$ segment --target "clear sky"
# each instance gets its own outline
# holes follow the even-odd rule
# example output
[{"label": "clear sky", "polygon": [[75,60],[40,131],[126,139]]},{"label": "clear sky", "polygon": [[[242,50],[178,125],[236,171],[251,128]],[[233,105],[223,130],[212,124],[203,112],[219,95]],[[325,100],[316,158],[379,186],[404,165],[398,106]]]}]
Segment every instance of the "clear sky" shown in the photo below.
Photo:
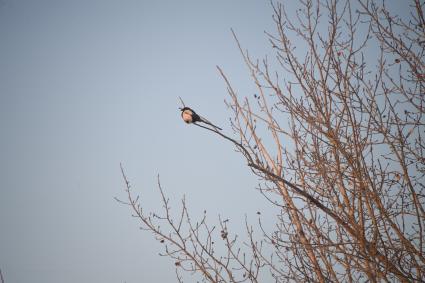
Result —
[{"label": "clear sky", "polygon": [[[156,188],[156,175],[160,174],[162,185],[175,208],[184,194],[193,217],[197,218],[207,209],[210,224],[218,224],[218,214],[230,219],[230,227],[241,234],[246,213],[251,223],[256,223],[256,212],[261,210],[267,226],[273,224],[276,212],[266,209],[267,203],[256,190],[257,181],[231,144],[197,127],[186,125],[181,121],[179,96],[190,106],[232,135],[229,126],[230,113],[223,102],[227,97],[226,87],[215,66],[220,65],[242,96],[251,96],[256,92],[229,29],[234,29],[243,45],[255,56],[270,54],[270,48],[263,30],[274,31],[269,1],[247,0],[192,1],[80,0],[0,0],[0,267],[7,283],[94,282],[175,282],[173,261],[157,255],[163,248],[149,233],[139,230],[137,220],[131,217],[130,210],[114,201],[114,197],[124,198],[124,186],[119,167],[121,161],[134,189],[141,194],[143,206],[156,212],[162,208]],[[403,9],[403,1],[399,1],[397,9]]]},{"label": "clear sky", "polygon": [[142,1],[78,0],[68,1],[46,0],[1,0],[0,6],[0,266],[7,283],[16,282],[169,282],[175,280],[173,261],[157,255],[163,248],[149,233],[139,230],[137,221],[131,218],[129,209],[115,202],[113,198],[125,196],[118,163],[123,163],[135,190],[139,191],[151,210],[160,210],[159,197],[156,190],[156,175],[160,174],[163,187],[177,207],[180,198],[185,194],[194,218],[206,209],[212,223],[217,223],[219,213],[230,218],[233,225],[240,227],[245,214],[255,223],[256,213],[266,203],[255,190],[257,182],[231,144],[199,128],[184,124],[180,118],[178,97],[230,134],[229,121],[230,113],[223,102],[227,97],[226,88],[215,67],[220,64],[243,95],[253,95],[250,79],[230,32],[233,27],[244,45],[253,53],[264,54],[269,48],[263,31],[272,27],[271,6],[261,1]]}]

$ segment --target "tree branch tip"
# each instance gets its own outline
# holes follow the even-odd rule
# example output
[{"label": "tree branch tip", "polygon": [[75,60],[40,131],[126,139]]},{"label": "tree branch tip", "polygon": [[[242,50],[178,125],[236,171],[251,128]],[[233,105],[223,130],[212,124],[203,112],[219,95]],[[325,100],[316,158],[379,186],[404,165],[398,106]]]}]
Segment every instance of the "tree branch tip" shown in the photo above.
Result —
[{"label": "tree branch tip", "polygon": [[185,103],[184,102],[180,96],[178,96],[179,99],[184,109],[185,106]]}]

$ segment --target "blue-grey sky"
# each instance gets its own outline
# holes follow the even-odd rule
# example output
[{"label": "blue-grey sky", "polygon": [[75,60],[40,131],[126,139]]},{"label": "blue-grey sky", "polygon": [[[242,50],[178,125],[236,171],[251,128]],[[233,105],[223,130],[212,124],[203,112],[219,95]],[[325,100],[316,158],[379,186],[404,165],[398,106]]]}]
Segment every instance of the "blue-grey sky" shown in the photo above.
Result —
[{"label": "blue-grey sky", "polygon": [[178,97],[230,133],[228,119],[230,115],[223,102],[227,97],[226,88],[215,67],[220,64],[243,95],[251,95],[252,85],[229,29],[234,28],[244,45],[253,53],[263,54],[270,50],[263,31],[272,27],[271,6],[263,1],[142,1],[80,0],[68,1],[46,0],[1,0],[0,7],[0,267],[7,282],[169,282],[175,280],[173,261],[157,256],[162,249],[149,233],[139,230],[137,221],[131,218],[129,209],[116,203],[112,197],[124,197],[119,165],[122,161],[135,190],[139,191],[149,209],[160,210],[160,203],[156,188],[156,175],[160,174],[163,187],[176,206],[185,194],[194,218],[206,208],[212,223],[217,223],[218,214],[229,217],[235,227],[242,226],[245,214],[255,222],[257,212],[266,203],[255,190],[257,182],[231,144],[199,128],[184,124],[180,118]]}]

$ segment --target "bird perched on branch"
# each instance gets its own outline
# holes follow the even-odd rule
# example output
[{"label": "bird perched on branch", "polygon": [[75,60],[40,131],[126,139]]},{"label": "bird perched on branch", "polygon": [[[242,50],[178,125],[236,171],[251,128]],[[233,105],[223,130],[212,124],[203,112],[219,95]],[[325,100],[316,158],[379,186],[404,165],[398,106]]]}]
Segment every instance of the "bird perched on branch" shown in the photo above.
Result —
[{"label": "bird perched on branch", "polygon": [[183,112],[181,112],[182,119],[187,123],[189,124],[192,123],[201,122],[211,126],[216,129],[221,130],[223,130],[221,128],[213,124],[204,118],[198,115],[195,111],[188,107],[184,107],[179,109]]}]

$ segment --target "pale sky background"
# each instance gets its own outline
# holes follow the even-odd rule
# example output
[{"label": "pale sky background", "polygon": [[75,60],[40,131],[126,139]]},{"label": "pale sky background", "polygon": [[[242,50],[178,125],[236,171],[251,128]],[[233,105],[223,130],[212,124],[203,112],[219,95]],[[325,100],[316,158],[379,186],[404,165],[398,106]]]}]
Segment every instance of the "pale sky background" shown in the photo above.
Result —
[{"label": "pale sky background", "polygon": [[251,86],[248,74],[231,35],[230,28],[234,28],[245,46],[261,55],[269,49],[263,30],[272,27],[270,4],[259,1],[132,1],[80,0],[68,1],[46,0],[2,0],[0,5],[0,267],[7,283],[22,282],[42,283],[55,282],[175,282],[173,261],[157,255],[163,248],[149,233],[139,230],[137,221],[131,218],[129,209],[117,203],[113,197],[125,197],[118,163],[123,163],[134,188],[147,200],[148,207],[154,210],[161,209],[156,187],[156,175],[160,174],[163,187],[176,206],[185,194],[194,218],[207,209],[212,224],[217,223],[219,213],[230,218],[233,225],[240,227],[246,213],[252,223],[256,221],[256,212],[266,204],[255,189],[257,182],[231,144],[199,128],[184,124],[180,117],[178,96],[204,116],[224,128],[225,133],[231,133],[228,121],[230,114],[223,101],[227,98],[226,88],[215,67],[220,64],[244,96]]},{"label": "pale sky background", "polygon": [[229,1],[137,1],[87,0],[60,1],[54,0],[1,0],[0,6],[0,267],[7,283],[22,282],[42,283],[63,282],[175,282],[173,261],[157,255],[163,248],[148,232],[140,231],[138,223],[130,214],[130,210],[114,201],[114,197],[124,198],[124,184],[118,167],[121,161],[135,190],[139,191],[148,209],[161,210],[161,204],[156,188],[156,175],[160,174],[162,185],[175,207],[185,194],[193,217],[197,218],[206,208],[210,223],[217,224],[218,214],[229,219],[234,231],[242,231],[245,214],[252,223],[256,223],[256,212],[261,210],[266,222],[274,223],[275,212],[266,209],[267,203],[255,189],[257,181],[231,144],[197,127],[185,125],[180,118],[178,95],[182,97],[187,104],[231,134],[228,121],[230,113],[223,102],[227,97],[226,87],[215,66],[221,66],[241,95],[252,96],[254,92],[251,80],[229,29],[234,29],[242,43],[252,54],[260,56],[271,52],[263,30],[273,31],[272,10],[268,1],[249,0]]}]

